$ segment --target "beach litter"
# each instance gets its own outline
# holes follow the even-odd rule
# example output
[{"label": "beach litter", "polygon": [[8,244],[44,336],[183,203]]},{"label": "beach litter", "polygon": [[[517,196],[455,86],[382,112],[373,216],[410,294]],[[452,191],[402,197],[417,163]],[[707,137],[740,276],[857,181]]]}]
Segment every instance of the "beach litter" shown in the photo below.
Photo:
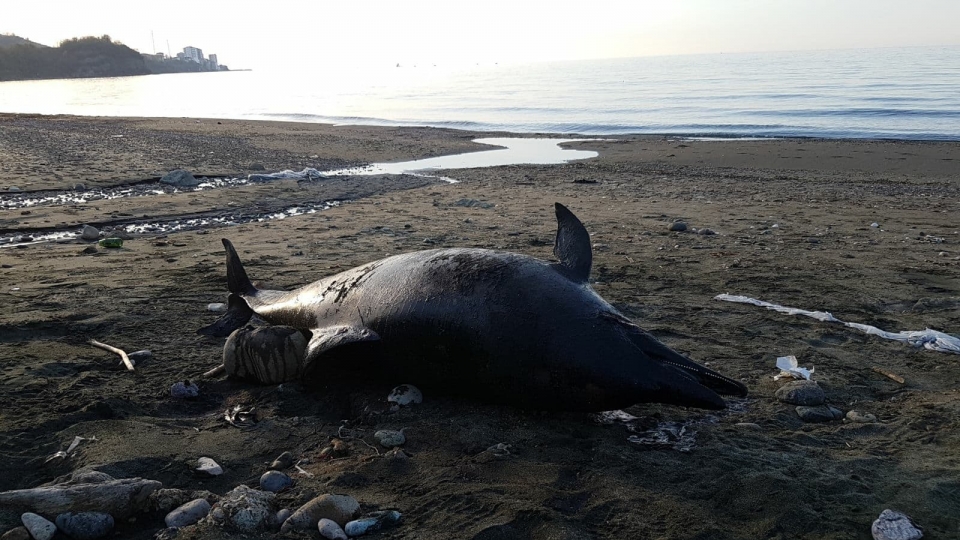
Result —
[{"label": "beach litter", "polygon": [[730,302],[750,304],[790,315],[801,315],[813,318],[823,322],[832,322],[861,331],[869,335],[874,335],[882,338],[906,343],[916,347],[923,347],[929,350],[947,353],[960,354],[960,338],[955,336],[931,329],[916,331],[887,332],[873,326],[857,323],[841,321],[828,312],[807,310],[783,306],[744,296],[725,294],[719,294],[713,299]]},{"label": "beach litter", "polygon": [[75,436],[73,440],[66,450],[62,450],[55,453],[46,459],[45,464],[56,459],[64,459],[70,456],[71,453],[84,441],[97,441],[96,437],[92,437],[88,438],[79,436]]},{"label": "beach litter", "polygon": [[253,427],[257,421],[254,407],[246,408],[240,405],[236,405],[226,410],[223,418],[232,426],[243,429]]},{"label": "beach litter", "polygon": [[795,356],[785,356],[783,357],[778,357],[776,361],[776,366],[780,371],[779,375],[773,376],[774,380],[779,380],[785,378],[810,380],[815,369],[812,365],[810,369],[799,367],[798,361]]},{"label": "beach litter", "polygon": [[641,433],[628,437],[628,442],[643,447],[658,449],[670,449],[685,453],[690,451],[695,447],[696,439],[696,432],[681,422],[660,422],[656,427]]}]

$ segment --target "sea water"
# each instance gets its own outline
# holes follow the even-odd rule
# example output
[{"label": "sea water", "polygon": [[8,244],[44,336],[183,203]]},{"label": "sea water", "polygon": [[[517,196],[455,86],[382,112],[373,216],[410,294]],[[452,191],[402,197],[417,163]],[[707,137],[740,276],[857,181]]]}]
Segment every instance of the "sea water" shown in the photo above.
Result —
[{"label": "sea water", "polygon": [[700,55],[559,62],[524,65],[479,65],[473,66],[395,65],[346,71],[314,69],[307,62],[298,73],[261,71],[156,75],[133,77],[0,83],[0,112],[120,116],[256,119],[394,126],[432,126],[483,131],[599,135],[634,133],[718,137],[770,137],[885,138],[931,140],[960,140],[960,47],[920,47],[915,48]]}]

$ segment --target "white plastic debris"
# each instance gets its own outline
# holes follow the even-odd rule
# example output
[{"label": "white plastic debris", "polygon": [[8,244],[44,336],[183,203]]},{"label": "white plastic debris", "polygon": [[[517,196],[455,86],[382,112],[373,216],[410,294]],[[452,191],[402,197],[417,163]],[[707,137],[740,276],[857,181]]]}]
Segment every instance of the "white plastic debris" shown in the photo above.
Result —
[{"label": "white plastic debris", "polygon": [[55,453],[46,459],[44,463],[49,462],[55,459],[62,459],[66,458],[78,447],[80,443],[86,440],[93,441],[98,440],[94,437],[89,438],[78,436],[75,437],[66,450],[62,450]]},{"label": "white plastic debris", "polygon": [[825,322],[835,322],[848,327],[859,330],[870,335],[874,335],[886,339],[898,341],[917,347],[921,346],[930,350],[947,353],[960,354],[960,337],[927,328],[921,331],[915,331],[887,332],[873,326],[869,325],[841,321],[828,312],[812,311],[782,306],[744,296],[721,294],[714,297],[717,300],[754,305],[790,315],[803,315]]},{"label": "white plastic debris", "polygon": [[798,361],[795,356],[784,356],[777,358],[776,367],[781,370],[779,374],[774,376],[774,380],[779,380],[784,378],[801,379],[810,380],[815,368],[811,366],[809,370],[805,368],[799,367]]}]

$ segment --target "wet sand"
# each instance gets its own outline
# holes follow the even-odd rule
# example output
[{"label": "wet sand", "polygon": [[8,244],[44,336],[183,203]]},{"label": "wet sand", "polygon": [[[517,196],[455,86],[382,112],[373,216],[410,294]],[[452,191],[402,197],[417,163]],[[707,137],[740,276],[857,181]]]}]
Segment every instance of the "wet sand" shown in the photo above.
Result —
[{"label": "wet sand", "polygon": [[[930,328],[960,334],[960,144],[881,141],[693,141],[653,137],[622,137],[568,145],[601,153],[596,159],[567,164],[450,171],[457,185],[409,177],[357,177],[301,182],[291,180],[201,192],[0,211],[0,230],[21,232],[94,223],[107,227],[134,219],[278,208],[307,201],[342,200],[337,208],[282,220],[163,235],[131,235],[122,248],[84,255],[84,241],[0,248],[0,490],[33,487],[83,467],[159,480],[167,487],[225,492],[242,482],[254,486],[269,462],[284,450],[309,460],[295,487],[277,499],[293,509],[317,493],[350,493],[368,510],[397,508],[405,522],[381,538],[869,538],[869,525],[885,507],[905,511],[934,539],[960,534],[960,356],[919,350],[836,325],[712,299],[719,293],[740,294],[896,331]],[[554,201],[565,203],[583,220],[594,241],[593,288],[632,319],[674,348],[748,385],[751,395],[720,414],[652,404],[630,408],[641,428],[676,420],[697,433],[692,451],[635,446],[625,425],[601,425],[590,415],[536,413],[427,394],[424,404],[395,413],[378,413],[391,383],[258,386],[226,380],[202,381],[200,398],[181,402],[168,396],[173,382],[196,378],[219,362],[223,341],[196,336],[195,330],[217,318],[205,305],[226,300],[221,236],[232,239],[253,278],[286,289],[390,254],[436,247],[491,247],[552,259]],[[308,167],[329,169],[380,161],[407,160],[487,148],[470,142],[478,133],[422,128],[337,127],[328,125],[180,119],[110,119],[0,115],[0,191],[12,186],[25,190],[121,185],[183,167],[198,174],[236,174]],[[834,407],[876,415],[879,423],[802,423],[792,407],[776,400],[775,358],[792,354],[809,367]],[[408,461],[386,460],[374,447],[374,430],[406,427]],[[85,344],[88,338],[155,355],[133,373],[126,373],[114,356]],[[123,538],[149,538],[164,525],[157,512],[117,526]],[[224,422],[223,411],[236,404],[257,406],[259,423],[243,431]],[[208,480],[191,474],[191,461],[213,456],[227,472]],[[318,455],[342,426],[349,454],[324,462]],[[77,435],[95,438],[66,460],[43,463]],[[19,512],[0,508],[0,532],[18,525]],[[717,235],[669,232],[677,219]],[[182,532],[184,538],[217,537],[208,529]],[[904,385],[873,371],[875,366],[904,377]],[[485,451],[500,442],[511,446],[505,457]],[[461,206],[466,198],[495,206]]]}]

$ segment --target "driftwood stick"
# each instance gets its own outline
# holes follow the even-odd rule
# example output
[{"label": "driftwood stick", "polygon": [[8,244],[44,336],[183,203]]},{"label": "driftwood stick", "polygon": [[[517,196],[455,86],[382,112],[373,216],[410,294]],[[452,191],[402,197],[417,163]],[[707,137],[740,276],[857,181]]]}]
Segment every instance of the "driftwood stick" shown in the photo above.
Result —
[{"label": "driftwood stick", "polygon": [[90,339],[89,344],[91,345],[107,351],[112,352],[120,356],[123,362],[129,371],[135,371],[134,365],[128,357],[125,351],[92,339]]},{"label": "driftwood stick", "polygon": [[202,375],[203,378],[210,378],[219,376],[225,373],[225,368],[224,364],[220,364],[220,365],[207,372]]},{"label": "driftwood stick", "polygon": [[894,373],[880,367],[873,367],[872,370],[877,373],[883,375],[892,380],[900,384],[905,384],[905,379],[902,377]]},{"label": "driftwood stick", "polygon": [[55,515],[67,512],[92,511],[109,513],[116,519],[124,519],[138,511],[144,510],[148,504],[150,494],[163,486],[160,482],[138,478],[128,478],[96,483],[66,484],[0,492],[0,507],[22,508],[45,515]]}]

